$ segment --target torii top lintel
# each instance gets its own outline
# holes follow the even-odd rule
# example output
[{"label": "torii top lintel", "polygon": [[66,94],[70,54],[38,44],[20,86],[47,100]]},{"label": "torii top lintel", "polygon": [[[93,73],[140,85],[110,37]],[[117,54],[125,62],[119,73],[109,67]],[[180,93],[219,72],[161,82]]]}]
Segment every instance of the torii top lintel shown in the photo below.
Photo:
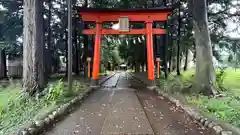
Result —
[{"label": "torii top lintel", "polygon": [[118,21],[120,17],[125,16],[127,16],[129,20],[130,21],[134,22],[139,22],[143,21],[147,22],[162,21],[166,21],[168,16],[168,15],[172,13],[172,9],[155,8],[145,9],[111,9],[87,8],[77,8],[78,11],[82,17],[83,21],[88,22],[111,22]]}]

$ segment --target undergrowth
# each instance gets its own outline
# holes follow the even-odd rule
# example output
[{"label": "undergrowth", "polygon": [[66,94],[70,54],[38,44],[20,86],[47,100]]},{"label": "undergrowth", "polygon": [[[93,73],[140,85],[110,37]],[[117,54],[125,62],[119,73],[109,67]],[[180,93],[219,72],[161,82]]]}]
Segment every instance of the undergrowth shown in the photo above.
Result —
[{"label": "undergrowth", "polygon": [[60,81],[49,84],[47,88],[40,93],[33,97],[28,96],[24,95],[24,97],[20,90],[20,86],[16,87],[9,86],[3,90],[0,91],[0,133],[1,135],[5,135],[15,131],[21,127],[28,122],[36,118],[37,116],[47,112],[53,108],[72,99],[75,95],[77,95],[81,93],[86,89],[86,85],[79,83],[81,82],[75,81],[73,86],[73,90],[70,95],[68,90],[67,89],[65,82],[62,81],[64,80],[58,80]]},{"label": "undergrowth", "polygon": [[211,96],[205,96],[201,94],[192,87],[195,83],[194,72],[191,71],[183,73],[182,76],[178,77],[171,74],[167,80],[161,80],[160,83],[159,87],[166,92],[172,94],[177,93],[183,95],[188,103],[192,104],[192,105],[196,106],[208,115],[210,115],[216,117],[217,119],[225,121],[234,125],[240,128],[240,87],[239,83],[240,77],[240,70],[234,71],[231,69],[227,69],[221,68],[223,69],[218,69],[216,73],[216,82],[215,87],[220,93],[224,94],[224,97],[216,98],[215,98]]},{"label": "undergrowth", "polygon": [[225,121],[230,123],[238,127],[240,127],[240,100],[238,100],[232,97],[220,98],[222,99],[211,98],[204,96],[200,95],[202,96],[188,96],[186,97],[188,102],[189,103],[194,105],[198,107],[203,110],[207,114],[215,116],[217,119]]}]

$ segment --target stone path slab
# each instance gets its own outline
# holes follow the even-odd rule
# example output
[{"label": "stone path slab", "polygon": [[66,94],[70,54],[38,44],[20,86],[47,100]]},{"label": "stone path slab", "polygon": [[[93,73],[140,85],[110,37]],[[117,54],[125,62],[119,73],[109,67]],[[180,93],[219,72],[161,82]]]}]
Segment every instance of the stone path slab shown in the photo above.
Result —
[{"label": "stone path slab", "polygon": [[118,91],[114,93],[113,99],[111,103],[111,108],[105,120],[101,133],[103,135],[111,135],[115,134],[118,135],[123,134],[134,135],[141,134],[154,135],[153,131],[140,103],[134,91],[122,90],[122,91]]},{"label": "stone path slab", "polygon": [[202,128],[199,124],[198,126],[197,121],[192,120],[181,108],[177,107],[166,99],[164,97],[156,95],[154,92],[145,90],[138,90],[137,93],[139,99],[142,104],[150,123],[155,133],[155,135],[214,135],[213,133],[205,128]]},{"label": "stone path slab", "polygon": [[104,120],[108,113],[109,106],[109,98],[111,94],[111,92],[107,91],[96,91],[88,97],[82,104],[80,108],[71,114],[65,119],[54,126],[53,129],[43,134],[46,135],[98,135],[101,131]]},{"label": "stone path slab", "polygon": [[115,75],[101,85],[103,87],[116,87],[118,81],[120,76],[120,73],[116,73]]}]

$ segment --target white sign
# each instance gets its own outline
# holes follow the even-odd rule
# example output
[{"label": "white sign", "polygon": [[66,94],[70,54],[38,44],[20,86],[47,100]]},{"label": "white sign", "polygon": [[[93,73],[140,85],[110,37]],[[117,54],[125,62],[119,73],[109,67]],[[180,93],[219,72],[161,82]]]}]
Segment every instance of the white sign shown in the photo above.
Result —
[{"label": "white sign", "polygon": [[125,32],[129,31],[129,21],[128,17],[120,17],[119,20],[119,31],[121,31]]}]

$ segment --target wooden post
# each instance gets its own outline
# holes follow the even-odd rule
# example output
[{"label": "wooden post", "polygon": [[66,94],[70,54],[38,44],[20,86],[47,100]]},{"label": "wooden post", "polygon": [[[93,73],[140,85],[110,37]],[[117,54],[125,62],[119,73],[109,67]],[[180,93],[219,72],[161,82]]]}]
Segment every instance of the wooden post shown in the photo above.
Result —
[{"label": "wooden post", "polygon": [[152,26],[152,22],[146,22],[147,36],[147,56],[148,72],[148,80],[153,82],[154,80],[154,64],[153,49],[153,39],[152,34],[153,36],[152,32],[153,34],[152,29],[153,29]]},{"label": "wooden post", "polygon": [[91,57],[89,57],[87,58],[88,66],[88,72],[87,70],[88,74],[88,78],[91,78]]},{"label": "wooden post", "polygon": [[157,66],[157,79],[161,78],[160,77],[160,58],[156,58]]},{"label": "wooden post", "polygon": [[98,86],[99,73],[100,59],[100,53],[101,39],[102,23],[98,22],[96,24],[96,34],[95,38],[94,53],[93,68],[92,82],[92,86]]}]

